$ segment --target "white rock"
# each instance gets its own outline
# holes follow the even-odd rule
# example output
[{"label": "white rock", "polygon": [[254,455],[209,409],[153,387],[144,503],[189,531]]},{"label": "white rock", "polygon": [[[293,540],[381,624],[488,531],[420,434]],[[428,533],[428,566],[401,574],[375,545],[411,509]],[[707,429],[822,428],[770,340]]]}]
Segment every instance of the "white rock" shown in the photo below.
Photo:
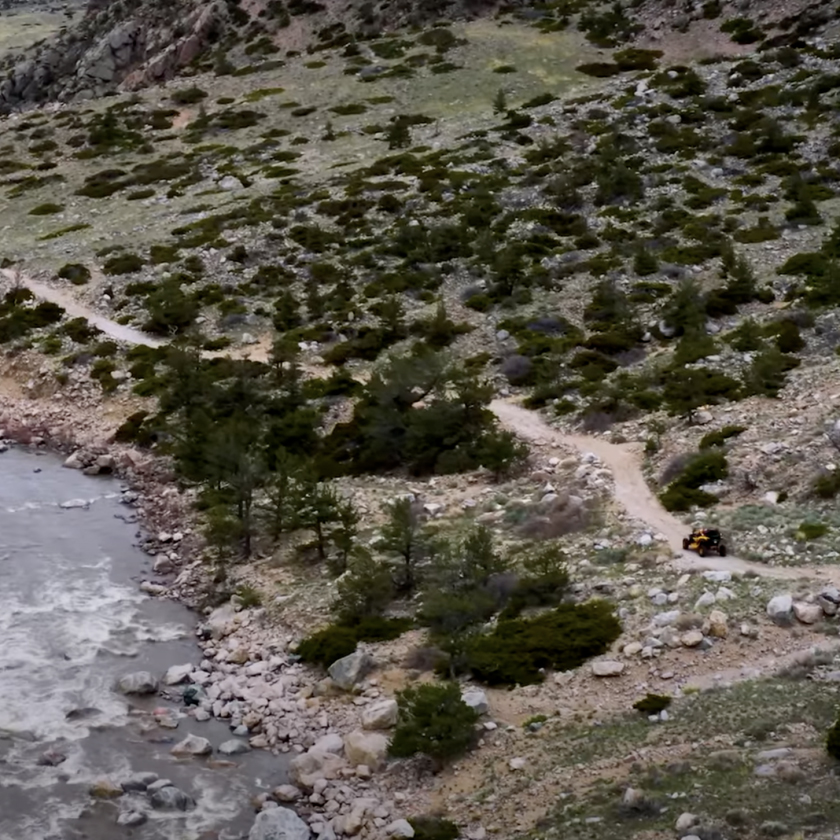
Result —
[{"label": "white rock", "polygon": [[346,756],[351,766],[365,765],[375,771],[382,767],[386,763],[389,740],[386,736],[376,732],[366,732],[358,730],[347,734],[344,739],[344,747]]},{"label": "white rock", "polygon": [[695,611],[715,604],[716,600],[715,594],[709,591],[704,591],[698,598],[695,604]]},{"label": "white rock", "polygon": [[696,825],[699,821],[698,816],[684,811],[678,818],[675,825],[675,830],[679,832],[685,831]]},{"label": "white rock", "polygon": [[462,691],[462,698],[465,704],[476,711],[479,714],[486,714],[489,709],[489,705],[486,694],[483,690],[475,688],[467,688]]},{"label": "white rock", "polygon": [[680,636],[680,641],[683,646],[691,648],[699,646],[703,641],[704,636],[702,632],[698,630],[690,630]]},{"label": "white rock", "polygon": [[257,816],[248,836],[248,840],[310,840],[311,832],[307,824],[300,819],[295,812],[288,808],[278,807],[269,810],[261,811]]},{"label": "white rock", "polygon": [[302,795],[302,793],[300,789],[293,785],[286,784],[274,789],[273,794],[274,797],[281,802],[286,802],[288,803],[297,801]]},{"label": "white rock", "polygon": [[625,663],[614,660],[600,660],[592,663],[591,666],[592,673],[597,677],[612,677],[621,675],[625,669]]},{"label": "white rock", "polygon": [[818,604],[809,604],[801,602],[796,602],[793,606],[794,614],[799,621],[805,624],[813,624],[822,619],[823,615],[823,608]]},{"label": "white rock", "polygon": [[193,735],[188,735],[184,740],[172,747],[170,751],[172,755],[179,756],[204,756],[212,753],[212,747],[208,739]]},{"label": "white rock", "polygon": [[163,680],[164,684],[168,686],[176,685],[185,682],[189,677],[193,670],[193,664],[188,663],[181,665],[174,665],[169,668],[166,673]]},{"label": "white rock", "polygon": [[396,725],[398,714],[398,705],[395,699],[381,699],[366,707],[362,712],[362,724],[363,728],[368,730],[387,729]]},{"label": "white rock", "polygon": [[385,833],[389,836],[397,838],[410,838],[414,837],[415,833],[414,829],[408,821],[404,819],[398,819],[388,825],[385,829]]},{"label": "white rock", "polygon": [[702,577],[707,581],[721,583],[730,582],[732,579],[732,574],[730,571],[722,570],[709,570],[702,573]]},{"label": "white rock", "polygon": [[120,692],[127,695],[138,695],[153,694],[157,692],[158,686],[158,682],[156,678],[148,672],[143,671],[125,675],[119,678],[117,686]]},{"label": "white rock", "polygon": [[509,760],[509,768],[513,771],[518,771],[523,769],[526,765],[526,760],[520,757],[516,757]]},{"label": "white rock", "polygon": [[766,609],[767,614],[774,623],[782,625],[786,625],[790,624],[793,611],[793,597],[788,593],[784,593],[773,597],[768,603]]}]

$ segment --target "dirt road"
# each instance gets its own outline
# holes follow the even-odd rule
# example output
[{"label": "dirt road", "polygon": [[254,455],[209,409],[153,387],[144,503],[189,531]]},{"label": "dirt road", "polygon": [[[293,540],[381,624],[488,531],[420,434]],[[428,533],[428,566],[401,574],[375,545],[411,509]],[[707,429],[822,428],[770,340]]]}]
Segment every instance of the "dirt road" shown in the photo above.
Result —
[{"label": "dirt road", "polygon": [[[752,572],[761,576],[787,580],[814,578],[840,585],[840,569],[832,566],[804,567],[773,567],[745,560],[736,556],[699,558],[696,554],[682,551],[682,540],[689,530],[686,525],[663,508],[647,484],[642,469],[642,457],[638,444],[613,444],[602,439],[584,435],[563,434],[549,426],[538,414],[510,401],[494,400],[490,407],[502,424],[525,440],[564,448],[571,447],[582,453],[593,453],[613,474],[615,499],[629,515],[665,539],[675,554],[678,566],[686,570],[723,570],[738,573]],[[73,317],[83,317],[107,335],[123,342],[158,347],[167,342],[104,317],[77,301],[65,290],[55,288],[15,271],[1,270],[1,274],[11,283],[28,288],[40,299],[51,301],[61,306]],[[264,361],[268,351],[268,341],[263,341],[256,345],[224,351],[203,353],[207,357],[230,356]]]}]

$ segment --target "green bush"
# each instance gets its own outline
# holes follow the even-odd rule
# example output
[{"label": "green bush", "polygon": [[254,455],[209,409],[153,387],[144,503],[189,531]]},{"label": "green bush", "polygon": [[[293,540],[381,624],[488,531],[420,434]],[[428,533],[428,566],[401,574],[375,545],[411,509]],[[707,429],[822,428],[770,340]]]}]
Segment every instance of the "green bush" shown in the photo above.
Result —
[{"label": "green bush", "polygon": [[660,695],[649,693],[644,697],[633,704],[633,708],[646,715],[656,715],[670,706],[672,702],[672,697],[668,695]]},{"label": "green bush", "polygon": [[138,255],[131,253],[123,253],[115,256],[109,259],[104,263],[103,268],[104,273],[110,275],[122,275],[139,271],[145,265],[145,261]]},{"label": "green bush", "polygon": [[701,439],[699,446],[701,450],[722,446],[727,439],[740,435],[748,427],[737,425],[727,425],[721,429],[705,434]]},{"label": "green bush", "polygon": [[620,74],[622,71],[618,64],[606,62],[590,62],[579,65],[575,68],[580,73],[597,78],[608,78]]},{"label": "green bush", "polygon": [[420,754],[428,756],[439,766],[450,760],[460,757],[474,746],[477,741],[476,724],[480,715],[463,701],[460,686],[453,681],[442,684],[426,684],[407,688],[397,694],[399,709],[398,722],[389,746],[389,755],[399,758],[405,758]]},{"label": "green bush", "polygon": [[621,625],[613,613],[611,604],[601,601],[593,601],[582,605],[564,604],[545,614],[532,618],[519,618],[500,621],[492,632],[478,637],[468,643],[465,657],[466,665],[475,678],[490,685],[522,685],[538,683],[544,679],[544,669],[565,671],[578,667],[591,657],[603,654],[621,633]]},{"label": "green bush", "polygon": [[71,284],[79,286],[87,283],[90,279],[91,275],[90,271],[85,265],[74,263],[69,263],[61,267],[58,272],[58,277],[69,280]]},{"label": "green bush", "polygon": [[826,752],[833,758],[840,759],[840,717],[827,732],[826,741]]},{"label": "green bush", "polygon": [[142,410],[132,414],[119,426],[114,435],[114,440],[119,443],[142,445],[147,445],[149,441],[148,436],[144,431],[145,422],[148,416],[148,412]]},{"label": "green bush", "polygon": [[295,652],[303,661],[328,667],[334,662],[353,653],[357,646],[357,637],[355,631],[351,628],[336,625],[332,625],[322,630],[315,632],[300,643]]},{"label": "green bush", "polygon": [[458,840],[461,832],[456,824],[443,818],[435,816],[420,816],[407,818],[414,831],[414,840]]},{"label": "green bush", "polygon": [[173,91],[169,98],[176,104],[181,105],[195,104],[209,96],[206,92],[196,86]]},{"label": "green bush", "polygon": [[64,210],[64,205],[47,202],[39,205],[29,211],[29,215],[36,216],[56,214]]},{"label": "green bush", "polygon": [[835,498],[840,491],[840,471],[829,471],[817,477],[814,482],[812,488],[813,494],[819,498],[826,499],[830,499]]},{"label": "green bush", "polygon": [[809,522],[802,522],[798,527],[796,534],[797,539],[803,541],[808,541],[816,539],[823,536],[828,532],[829,528],[825,523]]},{"label": "green bush", "polygon": [[659,497],[663,505],[669,511],[688,511],[692,506],[707,507],[717,502],[717,497],[700,489],[702,485],[711,483],[724,479],[728,474],[728,466],[725,454],[716,448],[697,453],[687,464],[680,475],[670,483],[668,487]]}]

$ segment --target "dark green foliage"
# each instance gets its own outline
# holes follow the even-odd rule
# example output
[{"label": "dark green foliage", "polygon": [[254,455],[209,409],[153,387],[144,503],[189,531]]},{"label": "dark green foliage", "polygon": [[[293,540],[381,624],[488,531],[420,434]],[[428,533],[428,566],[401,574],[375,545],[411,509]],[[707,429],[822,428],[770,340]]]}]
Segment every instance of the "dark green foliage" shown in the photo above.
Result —
[{"label": "dark green foliage", "polygon": [[145,265],[145,261],[138,255],[131,253],[120,253],[115,256],[107,260],[103,265],[103,273],[110,275],[122,275],[137,272]]},{"label": "dark green foliage", "polygon": [[184,105],[195,104],[206,98],[208,94],[196,86],[190,87],[173,91],[170,95],[170,99],[177,105]]},{"label": "dark green foliage", "polygon": [[840,759],[840,718],[829,728],[826,737],[826,751],[831,758]]},{"label": "dark green foliage", "polygon": [[562,602],[567,593],[570,581],[565,565],[565,557],[555,544],[539,549],[532,549],[533,553],[524,561],[526,573],[519,578],[501,614],[501,618],[511,618],[519,616],[525,609],[551,606],[555,606]]},{"label": "dark green foliage", "polygon": [[58,213],[64,210],[64,205],[49,202],[38,205],[29,211],[29,215],[35,216],[50,215]]},{"label": "dark green foliage", "polygon": [[812,494],[818,498],[825,499],[834,499],[840,492],[840,471],[827,471],[816,478],[812,486]]},{"label": "dark green foliage", "polygon": [[411,817],[407,820],[414,829],[414,840],[457,840],[460,835],[460,830],[456,824],[443,818],[435,816],[421,816],[417,817]]},{"label": "dark green foliage", "polygon": [[74,285],[84,285],[89,281],[91,274],[89,270],[85,265],[74,263],[69,263],[61,267],[57,273],[60,278],[69,280]]},{"label": "dark green foliage", "polygon": [[733,18],[721,24],[720,29],[722,32],[730,34],[732,41],[738,44],[750,44],[761,40],[765,37],[763,32],[748,18]]},{"label": "dark green foliage", "polygon": [[151,436],[147,428],[145,422],[148,416],[148,412],[141,410],[130,415],[118,428],[114,434],[114,439],[116,442],[141,446],[148,446],[151,442]]},{"label": "dark green foliage", "polygon": [[659,50],[651,50],[635,48],[630,48],[614,53],[613,59],[621,71],[636,71],[655,70],[657,67],[657,60],[662,57],[663,52]]},{"label": "dark green foliage", "polygon": [[810,277],[816,277],[824,275],[829,265],[829,260],[824,254],[812,252],[810,253],[802,253],[796,254],[789,258],[782,266],[777,269],[777,273],[784,275],[804,275]]},{"label": "dark green foliage", "polygon": [[613,48],[632,39],[643,27],[635,22],[618,0],[608,7],[597,5],[586,7],[579,17],[578,28],[586,34],[587,39],[600,48]]},{"label": "dark green foliage", "polygon": [[660,695],[649,693],[644,697],[633,704],[633,708],[645,715],[656,715],[670,706],[672,702],[672,697],[668,695]]},{"label": "dark green foliage", "polygon": [[725,478],[728,474],[728,466],[725,454],[716,448],[698,453],[692,458],[678,477],[670,483],[668,487],[659,497],[663,505],[669,511],[688,511],[692,506],[707,507],[717,502],[717,497],[700,489],[702,485],[716,482]]},{"label": "dark green foliage", "polygon": [[756,395],[776,397],[785,385],[787,372],[799,366],[800,360],[784,353],[776,347],[772,347],[758,354],[754,359],[750,367],[744,374],[744,391],[746,395]]},{"label": "dark green foliage", "polygon": [[621,625],[613,613],[611,604],[601,601],[592,601],[581,605],[565,604],[537,617],[502,620],[491,633],[477,637],[468,644],[466,654],[467,666],[475,678],[490,685],[524,685],[542,682],[545,669],[565,671],[579,667],[589,658],[603,654],[621,633]]},{"label": "dark green foliage", "polygon": [[358,641],[356,633],[352,628],[339,625],[332,625],[309,636],[298,644],[295,652],[303,661],[328,667],[334,662],[354,652]]},{"label": "dark green foliage", "polygon": [[56,304],[49,302],[42,302],[33,306],[34,295],[26,289],[11,289],[0,301],[0,343],[11,341],[24,337],[32,330],[41,329],[52,325],[60,321],[64,314],[64,310]]},{"label": "dark green foliage", "polygon": [[727,425],[721,429],[705,434],[701,439],[699,446],[700,450],[723,446],[726,440],[739,435],[746,430],[747,427],[738,425]]},{"label": "dark green foliage", "polygon": [[805,342],[800,333],[798,325],[794,321],[787,319],[769,324],[765,331],[767,335],[775,337],[775,343],[778,349],[783,353],[789,354],[798,352],[806,346]]},{"label": "dark green foliage", "polygon": [[618,64],[605,62],[591,62],[578,65],[575,69],[579,72],[597,78],[606,78],[620,74],[622,71]]},{"label": "dark green foliage", "polygon": [[648,276],[654,274],[658,271],[659,265],[657,257],[650,249],[643,247],[638,247],[635,252],[633,263],[633,271],[639,276]]},{"label": "dark green foliage", "polygon": [[149,317],[144,324],[144,329],[153,334],[166,336],[181,332],[193,324],[199,312],[199,305],[195,298],[184,293],[177,279],[173,278],[162,282],[148,297],[145,302]]},{"label": "dark green foliage", "polygon": [[455,681],[441,684],[426,684],[407,688],[397,694],[399,709],[398,722],[389,746],[389,754],[394,757],[407,758],[418,754],[429,756],[438,766],[461,756],[472,748],[477,742],[476,724],[480,715],[463,701],[460,687]]},{"label": "dark green foliage", "polygon": [[801,522],[797,529],[796,538],[800,540],[807,541],[817,539],[823,536],[828,532],[829,528],[825,523],[813,522]]},{"label": "dark green foliage", "polygon": [[69,320],[61,327],[61,331],[69,338],[73,341],[80,344],[87,344],[100,332],[97,328],[90,325],[85,318],[78,317]]}]

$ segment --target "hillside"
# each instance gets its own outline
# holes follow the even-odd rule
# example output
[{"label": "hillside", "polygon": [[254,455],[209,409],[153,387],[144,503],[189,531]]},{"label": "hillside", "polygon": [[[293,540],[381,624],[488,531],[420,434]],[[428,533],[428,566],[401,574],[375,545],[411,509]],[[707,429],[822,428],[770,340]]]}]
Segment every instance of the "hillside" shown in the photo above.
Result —
[{"label": "hillside", "polygon": [[[154,463],[177,501],[184,543],[149,542],[164,561],[144,583],[147,592],[175,594],[210,610],[233,595],[238,610],[223,647],[291,651],[317,628],[327,628],[306,666],[290,658],[301,716],[291,737],[281,716],[255,703],[254,745],[309,755],[318,739],[354,728],[364,705],[446,673],[487,692],[478,747],[439,773],[404,757],[368,777],[336,763],[331,773],[363,799],[373,792],[411,815],[445,814],[465,837],[662,838],[832,838],[840,826],[824,732],[833,719],[840,543],[840,219],[838,36],[832,7],[817,3],[672,3],[633,3],[138,3],[11,7],[0,100],[8,112],[0,118],[0,341],[4,355],[0,426],[79,446],[72,465],[92,471],[107,448],[129,465]],[[373,806],[358,826],[301,772],[299,810],[319,833],[384,838]],[[317,668],[348,646],[373,653],[376,670],[345,694]],[[681,536],[703,523],[723,530],[729,555],[701,559],[681,551]],[[669,696],[665,716],[640,714],[632,704],[649,693]],[[161,491],[145,504],[152,520],[166,505]]]}]

